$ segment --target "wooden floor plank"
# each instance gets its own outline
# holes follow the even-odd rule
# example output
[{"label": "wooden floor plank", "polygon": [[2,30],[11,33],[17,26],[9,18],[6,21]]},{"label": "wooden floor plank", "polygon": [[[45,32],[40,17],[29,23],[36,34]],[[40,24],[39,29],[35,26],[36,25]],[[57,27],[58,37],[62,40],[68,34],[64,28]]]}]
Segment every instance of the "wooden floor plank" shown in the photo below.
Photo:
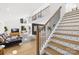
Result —
[{"label": "wooden floor plank", "polygon": [[[7,55],[36,55],[36,40],[34,40],[32,41],[26,42],[21,45],[17,45],[10,47],[5,48],[5,50],[4,54]],[[14,52],[18,51],[17,52],[16,54],[13,54],[13,50]]]}]

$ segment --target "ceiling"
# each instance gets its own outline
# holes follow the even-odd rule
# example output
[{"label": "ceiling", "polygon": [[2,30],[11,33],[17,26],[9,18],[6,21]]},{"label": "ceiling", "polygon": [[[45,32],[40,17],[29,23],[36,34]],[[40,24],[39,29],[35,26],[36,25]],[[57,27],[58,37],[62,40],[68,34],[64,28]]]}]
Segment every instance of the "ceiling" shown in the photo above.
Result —
[{"label": "ceiling", "polygon": [[0,3],[0,13],[1,13],[5,14],[3,13],[8,14],[10,13],[11,14],[25,14],[29,15],[30,14],[35,10],[42,6],[43,5],[45,4],[42,3]]}]

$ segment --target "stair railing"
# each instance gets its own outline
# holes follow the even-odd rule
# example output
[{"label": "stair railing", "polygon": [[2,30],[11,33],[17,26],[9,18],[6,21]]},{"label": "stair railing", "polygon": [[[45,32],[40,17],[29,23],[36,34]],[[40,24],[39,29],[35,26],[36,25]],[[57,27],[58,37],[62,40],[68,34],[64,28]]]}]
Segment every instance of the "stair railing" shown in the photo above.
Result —
[{"label": "stair railing", "polygon": [[43,51],[45,47],[46,47],[48,42],[50,41],[51,37],[53,37],[53,34],[57,28],[62,19],[59,19],[59,20],[55,27],[49,36],[45,42],[42,46],[41,51],[40,49],[40,54],[43,54]]},{"label": "stair railing", "polygon": [[51,16],[45,24],[34,24],[36,27],[36,52],[39,56],[40,53],[41,55],[44,48],[45,48],[47,43],[55,30],[56,29],[58,24],[59,24],[60,20],[60,12],[61,14],[60,10],[61,12],[61,7],[59,7],[55,13],[55,14]]},{"label": "stair railing", "polygon": [[[60,13],[60,8],[56,11],[55,15],[55,18],[56,16],[58,18],[58,21],[57,22],[54,26],[53,24],[53,29],[52,30],[49,28],[51,31],[48,33],[47,31],[49,30],[46,29],[47,27],[47,24],[45,28],[45,26],[43,27],[47,30],[46,31],[45,35],[46,33],[46,37],[43,41],[43,38],[40,38],[41,42],[40,54],[43,54],[43,51],[46,46],[46,45],[50,40],[52,36],[53,38],[53,34],[58,26],[62,19],[59,17],[58,17]],[[40,36],[43,36],[42,31],[41,29],[40,34]],[[54,17],[53,16],[50,20],[50,23],[51,21]],[[58,13],[57,12],[59,12],[59,14]],[[57,14],[58,14],[57,16],[56,14]],[[57,20],[57,19],[54,19],[56,20]]]}]

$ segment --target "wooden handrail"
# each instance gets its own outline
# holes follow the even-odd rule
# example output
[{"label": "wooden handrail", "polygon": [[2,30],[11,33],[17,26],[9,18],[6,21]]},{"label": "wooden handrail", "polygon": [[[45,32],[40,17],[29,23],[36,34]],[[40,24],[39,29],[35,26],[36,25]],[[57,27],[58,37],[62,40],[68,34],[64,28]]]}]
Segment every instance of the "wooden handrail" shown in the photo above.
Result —
[{"label": "wooden handrail", "polygon": [[53,17],[54,17],[58,10],[59,10],[63,7],[60,6],[59,8],[51,18],[50,16],[50,18],[46,23],[45,25],[38,24],[36,25],[43,26],[42,29],[38,30],[41,31],[44,29],[44,28],[48,23],[51,19]]},{"label": "wooden handrail", "polygon": [[47,24],[51,19],[51,18],[55,16],[55,15],[58,11],[59,10],[63,7],[60,6],[58,10],[54,13],[54,15],[50,17],[50,18],[45,25],[47,25]]},{"label": "wooden handrail", "polygon": [[36,38],[36,54],[39,55],[40,54],[39,49],[39,27],[37,25],[37,30],[36,35],[37,33]]},{"label": "wooden handrail", "polygon": [[[36,54],[39,55],[40,53],[39,49],[40,51],[40,33],[45,27],[51,19],[51,18],[55,16],[56,12],[62,8],[60,6],[59,9],[53,14],[55,15],[53,15],[47,19],[50,19],[44,24],[46,25],[37,24],[37,28],[36,35]],[[40,30],[40,27],[39,26],[43,26]]]},{"label": "wooden handrail", "polygon": [[[58,11],[58,10],[60,10],[62,7],[60,6],[56,11],[54,14],[52,14],[47,17],[47,16],[44,18],[43,19],[39,19],[39,21],[37,22],[37,20],[32,23],[39,25],[39,26],[46,26],[51,19],[51,18],[53,18]],[[41,24],[42,22],[43,21],[44,24]],[[41,22],[41,23],[38,23]],[[40,21],[40,20],[42,20]],[[36,23],[37,22],[37,23]]]}]

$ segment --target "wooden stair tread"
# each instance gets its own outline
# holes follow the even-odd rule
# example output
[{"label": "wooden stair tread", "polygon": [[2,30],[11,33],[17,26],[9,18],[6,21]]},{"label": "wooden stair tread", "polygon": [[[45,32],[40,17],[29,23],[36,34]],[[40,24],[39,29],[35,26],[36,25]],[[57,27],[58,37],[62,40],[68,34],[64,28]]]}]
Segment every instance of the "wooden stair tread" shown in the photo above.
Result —
[{"label": "wooden stair tread", "polygon": [[53,46],[57,47],[64,50],[76,55],[79,55],[79,51],[77,50],[75,50],[69,47],[64,46],[60,44],[56,43],[52,41],[50,41],[49,44]]},{"label": "wooden stair tread", "polygon": [[58,30],[61,31],[79,31],[79,29],[56,29],[58,32]]},{"label": "wooden stair tread", "polygon": [[75,12],[77,13],[65,15],[63,17],[67,18],[65,17],[71,17],[79,14],[79,12]]},{"label": "wooden stair tread", "polygon": [[79,14],[77,15],[72,16],[72,15],[68,17],[63,17],[63,19],[71,19],[77,17],[78,17],[79,19],[78,15],[79,17]]},{"label": "wooden stair tread", "polygon": [[62,54],[53,49],[49,47],[48,47],[44,49],[46,50],[44,51],[46,51],[53,55],[62,55]]},{"label": "wooden stair tread", "polygon": [[57,27],[79,27],[79,25],[62,25],[64,26],[61,25]]},{"label": "wooden stair tread", "polygon": [[62,22],[59,24],[63,24],[72,23],[78,23],[79,21],[70,21],[68,22]]},{"label": "wooden stair tread", "polygon": [[70,36],[79,37],[79,35],[77,34],[70,34],[62,33],[56,32],[52,34],[62,35],[65,35]]},{"label": "wooden stair tread", "polygon": [[75,41],[66,39],[62,38],[64,39],[57,37],[52,37],[56,40],[64,41],[65,42],[74,44],[79,45],[79,41]]},{"label": "wooden stair tread", "polygon": [[73,18],[67,19],[63,19],[62,22],[69,21],[73,21],[74,19],[77,20],[79,19],[78,16],[77,18]]},{"label": "wooden stair tread", "polygon": [[75,10],[75,12],[72,11],[65,14],[64,17],[71,16],[72,15],[79,14],[79,11]]},{"label": "wooden stair tread", "polygon": [[73,15],[65,17],[63,17],[63,19],[74,18],[75,17],[79,17],[79,14],[75,15]]}]

